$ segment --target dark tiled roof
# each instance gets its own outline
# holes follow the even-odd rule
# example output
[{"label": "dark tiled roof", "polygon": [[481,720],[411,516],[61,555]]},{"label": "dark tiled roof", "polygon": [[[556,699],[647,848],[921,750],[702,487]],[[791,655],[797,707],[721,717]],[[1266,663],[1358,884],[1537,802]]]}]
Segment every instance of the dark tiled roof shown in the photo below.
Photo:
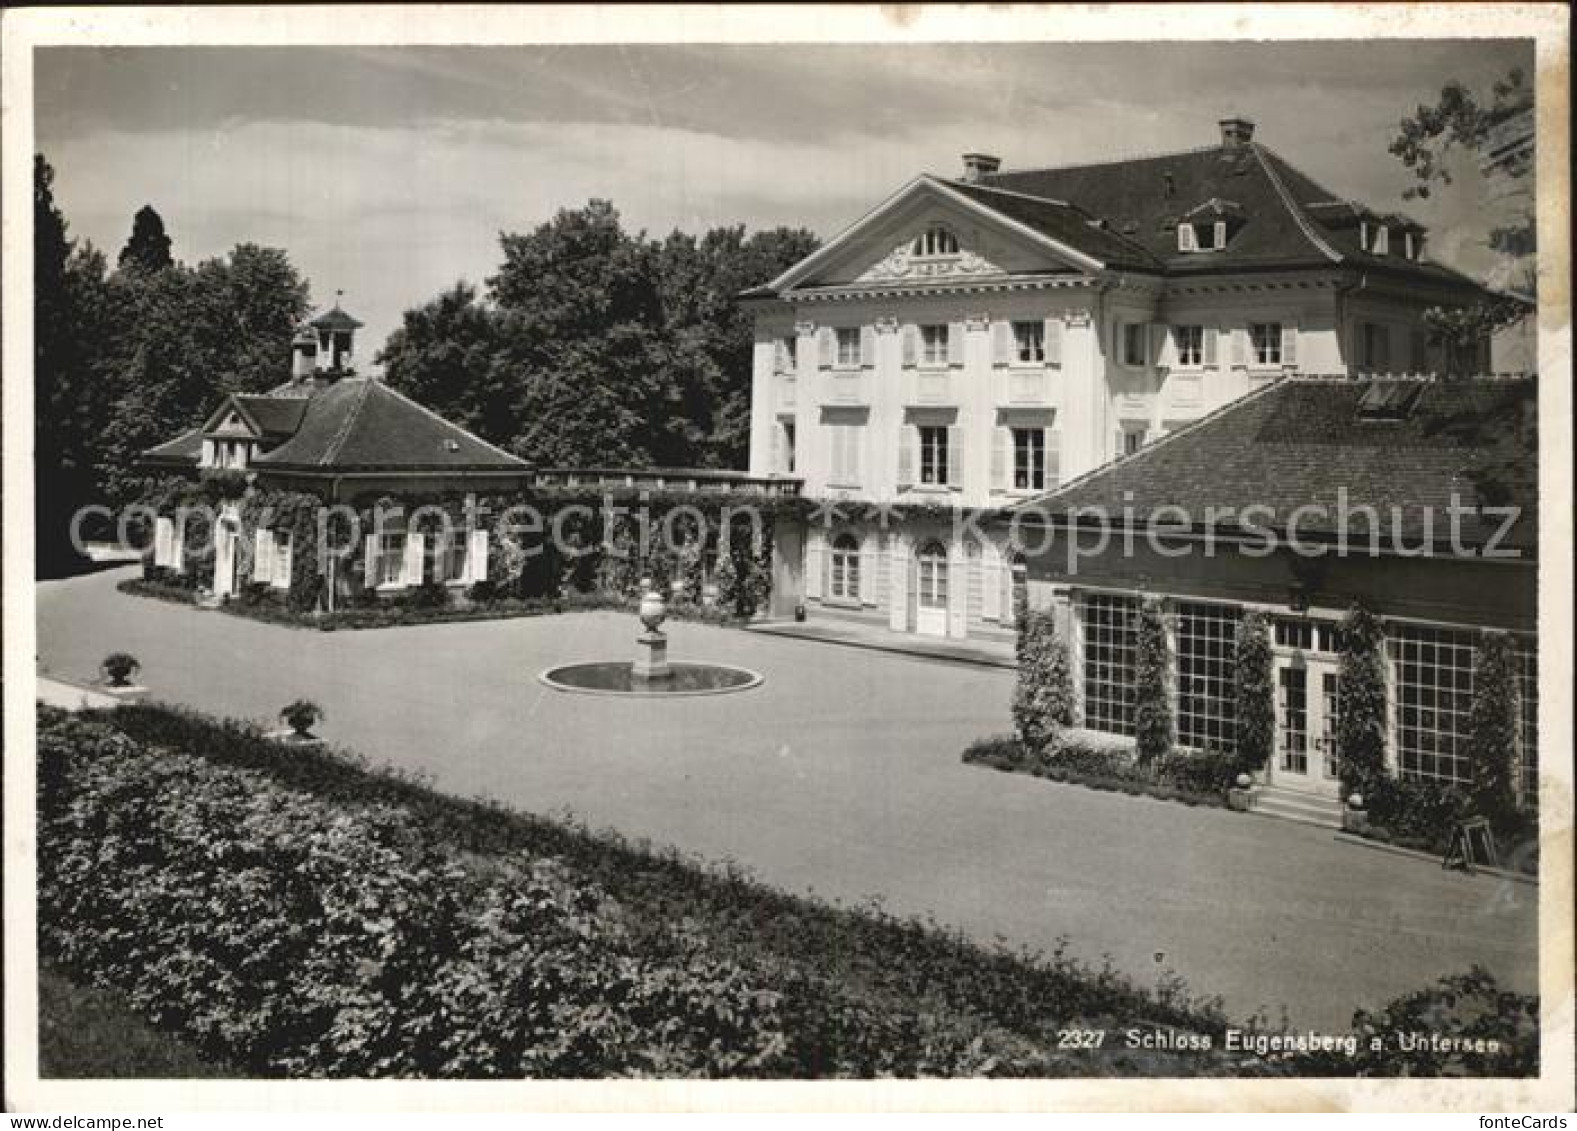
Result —
[{"label": "dark tiled roof", "polygon": [[293,437],[252,461],[258,468],[329,470],[526,470],[525,462],[483,441],[373,378],[345,378],[332,384],[311,398]]},{"label": "dark tiled roof", "polygon": [[[1181,506],[1202,526],[1207,508],[1269,507],[1248,517],[1259,527],[1282,529],[1294,510],[1309,503],[1325,508],[1325,515],[1301,513],[1298,531],[1311,537],[1336,535],[1339,492],[1345,489],[1348,513],[1365,506],[1377,508],[1388,543],[1394,507],[1402,508],[1399,528],[1409,547],[1418,544],[1425,508],[1433,509],[1436,542],[1450,542],[1449,508],[1455,491],[1463,508],[1516,506],[1522,514],[1502,544],[1532,550],[1537,546],[1536,384],[1533,380],[1468,379],[1428,382],[1405,420],[1361,421],[1358,404],[1373,382],[1335,378],[1288,378],[1235,402],[1136,453],[1083,476],[1024,507],[1054,516],[1094,507],[1118,519],[1127,505],[1142,520],[1162,507]],[[1502,525],[1498,514],[1464,517],[1461,543],[1483,545]],[[1358,547],[1365,545],[1362,518],[1347,531]]]},{"label": "dark tiled roof", "polygon": [[194,464],[200,459],[203,439],[203,428],[196,428],[162,444],[147,450],[141,455],[141,460],[148,463],[167,464]]},{"label": "dark tiled roof", "polygon": [[308,397],[304,395],[285,395],[281,394],[259,395],[240,394],[232,398],[267,437],[288,436],[296,431],[306,409]]},{"label": "dark tiled roof", "polygon": [[[1254,143],[1236,147],[1215,146],[1169,154],[1081,166],[1000,172],[982,177],[977,187],[950,181],[953,189],[1003,189],[1060,204],[1062,215],[1071,209],[1106,221],[1106,230],[1093,229],[1096,237],[1076,242],[1082,233],[1064,224],[1052,234],[1103,260],[1113,250],[1101,237],[1117,236],[1126,247],[1137,245],[1150,260],[1172,275],[1270,268],[1318,267],[1346,261],[1445,284],[1476,287],[1472,279],[1437,264],[1408,261],[1401,256],[1372,256],[1358,250],[1355,237],[1344,236],[1352,211],[1330,207],[1336,196],[1262,145]],[[1206,253],[1179,253],[1176,230],[1178,220],[1214,200],[1229,202],[1242,220],[1225,249]],[[1005,212],[1001,195],[979,194],[973,198]],[[1126,265],[1114,256],[1113,266]]]},{"label": "dark tiled roof", "polygon": [[344,312],[338,305],[311,320],[309,324],[314,327],[321,329],[338,330],[354,330],[362,327],[363,323]]},{"label": "dark tiled roof", "polygon": [[1036,198],[990,185],[949,182],[948,187],[973,200],[1038,232],[1086,254],[1111,267],[1156,271],[1161,263],[1142,243],[1104,227],[1095,215],[1061,201]]}]

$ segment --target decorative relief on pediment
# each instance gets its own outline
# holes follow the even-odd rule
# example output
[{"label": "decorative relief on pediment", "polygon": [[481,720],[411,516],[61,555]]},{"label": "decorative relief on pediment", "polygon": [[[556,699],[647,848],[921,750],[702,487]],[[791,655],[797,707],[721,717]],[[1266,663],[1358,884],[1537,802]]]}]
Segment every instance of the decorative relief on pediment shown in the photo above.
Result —
[{"label": "decorative relief on pediment", "polygon": [[911,281],[939,278],[969,277],[1004,274],[1001,268],[966,248],[961,247],[953,254],[932,256],[916,255],[915,240],[911,238],[898,245],[889,254],[858,277],[857,282],[878,282]]},{"label": "decorative relief on pediment", "polygon": [[878,333],[897,333],[900,324],[897,318],[893,316],[882,316],[875,319],[874,326]]},{"label": "decorative relief on pediment", "polygon": [[800,320],[795,322],[794,327],[795,331],[798,336],[806,336],[814,334],[817,327],[815,321],[805,320]]}]

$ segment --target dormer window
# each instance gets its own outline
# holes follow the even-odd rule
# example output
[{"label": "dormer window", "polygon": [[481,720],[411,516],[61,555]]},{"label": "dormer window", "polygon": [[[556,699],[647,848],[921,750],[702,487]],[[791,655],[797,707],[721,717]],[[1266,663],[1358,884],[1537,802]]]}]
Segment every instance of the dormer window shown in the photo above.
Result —
[{"label": "dormer window", "polygon": [[1184,222],[1178,224],[1179,252],[1208,252],[1221,250],[1226,247],[1228,239],[1228,226],[1225,220]]},{"label": "dormer window", "polygon": [[1414,260],[1418,259],[1421,250],[1422,236],[1410,231],[1404,231],[1403,236],[1405,259]]},{"label": "dormer window", "polygon": [[1381,224],[1376,231],[1372,252],[1377,255],[1385,255],[1389,253],[1389,229]]},{"label": "dormer window", "polygon": [[939,257],[956,255],[959,251],[959,245],[956,237],[949,229],[942,225],[932,225],[916,238],[912,246],[912,253],[918,257]]}]

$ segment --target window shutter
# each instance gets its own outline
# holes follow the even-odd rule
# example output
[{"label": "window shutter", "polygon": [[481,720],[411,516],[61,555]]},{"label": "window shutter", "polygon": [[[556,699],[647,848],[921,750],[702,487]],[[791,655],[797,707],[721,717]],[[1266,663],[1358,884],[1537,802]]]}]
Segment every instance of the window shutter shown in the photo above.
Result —
[{"label": "window shutter", "polygon": [[948,485],[960,488],[964,482],[964,428],[957,425],[948,427],[947,434],[948,451],[947,456]]},{"label": "window shutter", "polygon": [[1062,364],[1063,324],[1062,319],[1052,318],[1047,318],[1044,325],[1044,336],[1046,365],[1059,368]]},{"label": "window shutter", "polygon": [[167,517],[157,517],[155,521],[154,556],[154,565],[160,567],[165,567],[169,565],[171,544],[173,540],[173,523]]},{"label": "window shutter", "polygon": [[993,365],[998,366],[1005,366],[1016,358],[1015,340],[1012,323],[997,320],[992,326]]},{"label": "window shutter", "polygon": [[1120,428],[1116,430],[1114,437],[1114,450],[1115,454],[1113,458],[1121,458],[1125,452],[1125,431]]},{"label": "window shutter", "polygon": [[1427,341],[1425,332],[1420,329],[1415,329],[1411,332],[1410,351],[1410,367],[1414,372],[1423,373],[1428,370],[1427,349]]},{"label": "window shutter", "polygon": [[1046,477],[1045,489],[1049,491],[1057,488],[1060,484],[1060,432],[1054,429],[1045,429]]},{"label": "window shutter", "polygon": [[876,343],[876,332],[873,326],[863,326],[860,332],[860,365],[865,368],[875,367]]},{"label": "window shutter", "polygon": [[422,574],[424,542],[424,536],[416,531],[408,531],[406,538],[402,583],[407,587],[420,585],[423,581]]},{"label": "window shutter", "polygon": [[1283,324],[1281,335],[1281,357],[1283,366],[1293,366],[1297,364],[1297,327],[1292,324]]},{"label": "window shutter", "polygon": [[807,598],[821,600],[823,593],[823,549],[818,539],[812,539],[807,541],[805,569],[805,589]]},{"label": "window shutter", "polygon": [[947,560],[948,576],[948,608],[949,636],[956,638],[967,637],[967,609],[970,565],[961,542],[950,547]]},{"label": "window shutter", "polygon": [[278,587],[289,589],[293,583],[293,560],[294,538],[293,533],[280,536],[276,534],[273,543],[273,565],[272,569],[273,583]]},{"label": "window shutter", "polygon": [[1246,332],[1238,329],[1223,329],[1222,333],[1230,335],[1231,363],[1234,367],[1243,367],[1247,365],[1246,348]]},{"label": "window shutter", "polygon": [[472,583],[486,579],[488,575],[488,531],[481,529],[470,531],[469,540],[469,551],[467,557],[465,580]]},{"label": "window shutter", "polygon": [[844,466],[848,486],[858,487],[861,482],[861,449],[864,429],[856,425],[845,425],[843,429],[845,449]]},{"label": "window shutter", "polygon": [[773,474],[782,471],[784,465],[783,456],[783,444],[784,438],[782,424],[774,420],[771,426],[770,459],[769,467]]},{"label": "window shutter", "polygon": [[918,328],[913,325],[904,325],[901,330],[902,352],[902,365],[907,368],[912,368],[916,366],[918,357]]},{"label": "window shutter", "polygon": [[1168,329],[1164,324],[1156,323],[1150,323],[1147,328],[1146,338],[1147,356],[1146,361],[1148,365],[1157,366],[1161,364],[1164,345],[1168,337]]},{"label": "window shutter", "polygon": [[950,366],[962,366],[964,358],[964,324],[955,322],[948,325],[947,349],[947,361]]},{"label": "window shutter", "polygon": [[987,540],[982,545],[982,553],[979,567],[982,571],[981,585],[982,597],[982,618],[998,622],[1001,618],[1001,606],[1002,588],[1000,579],[1001,563],[1000,547],[994,542]]},{"label": "window shutter", "polygon": [[822,368],[830,368],[834,365],[836,337],[832,329],[828,327],[822,327],[817,331],[819,354],[819,363]]},{"label": "window shutter", "polygon": [[259,528],[255,533],[253,557],[252,580],[256,583],[265,583],[271,580],[271,568],[273,545],[273,536],[271,531]]},{"label": "window shutter", "polygon": [[913,425],[900,425],[897,484],[900,490],[913,485],[915,478],[915,444],[916,430]]},{"label": "window shutter", "polygon": [[877,555],[873,543],[873,537],[868,533],[862,541],[858,557],[859,566],[857,596],[862,605],[875,605],[875,572]]},{"label": "window shutter", "polygon": [[902,632],[908,630],[910,555],[909,549],[902,536],[893,536],[891,541],[889,597],[889,629]]},{"label": "window shutter", "polygon": [[1216,367],[1218,363],[1218,331],[1216,327],[1204,327],[1202,331],[1203,342],[1202,355],[1202,362],[1205,367]]},{"label": "window shutter", "polygon": [[1214,249],[1221,250],[1225,248],[1227,240],[1227,223],[1223,220],[1217,220],[1214,226]]},{"label": "window shutter", "polygon": [[994,439],[991,464],[991,489],[999,491],[1006,490],[1009,485],[1007,468],[1012,434],[1010,429],[1005,427],[993,428]]},{"label": "window shutter", "polygon": [[365,540],[364,549],[364,587],[371,589],[376,587],[378,576],[378,561],[379,553],[377,535],[368,535]]},{"label": "window shutter", "polygon": [[1177,231],[1178,241],[1178,250],[1182,252],[1190,252],[1195,251],[1197,247],[1193,225],[1186,222],[1178,223]]}]

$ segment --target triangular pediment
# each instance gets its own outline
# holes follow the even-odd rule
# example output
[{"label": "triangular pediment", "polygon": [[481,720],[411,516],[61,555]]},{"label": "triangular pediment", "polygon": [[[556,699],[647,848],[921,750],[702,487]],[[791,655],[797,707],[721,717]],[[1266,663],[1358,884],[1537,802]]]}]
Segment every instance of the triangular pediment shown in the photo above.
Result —
[{"label": "triangular pediment", "polygon": [[204,426],[203,431],[205,435],[220,437],[257,439],[263,432],[233,397],[229,397],[210,417]]},{"label": "triangular pediment", "polygon": [[1055,273],[1086,274],[1102,266],[1089,256],[926,176],[912,183],[772,283],[774,290],[859,284],[894,285]]}]

